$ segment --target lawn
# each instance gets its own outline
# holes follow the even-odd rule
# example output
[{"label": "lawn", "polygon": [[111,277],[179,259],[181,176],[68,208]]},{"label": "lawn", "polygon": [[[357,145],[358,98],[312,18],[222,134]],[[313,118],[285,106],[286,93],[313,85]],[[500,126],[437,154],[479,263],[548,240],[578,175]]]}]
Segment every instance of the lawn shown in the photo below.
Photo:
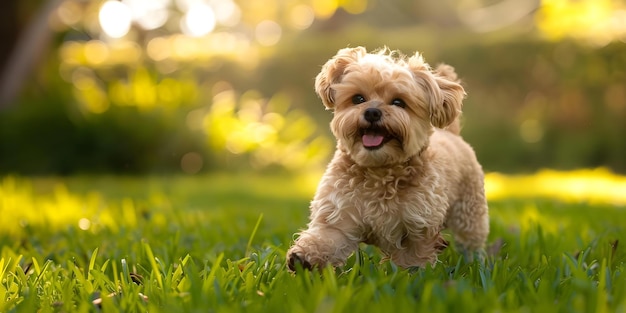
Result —
[{"label": "lawn", "polygon": [[445,250],[436,266],[422,269],[403,270],[385,261],[375,248],[363,245],[345,267],[292,274],[285,269],[284,256],[294,233],[307,223],[308,203],[314,191],[317,176],[299,176],[224,174],[193,176],[28,178],[9,176],[0,179],[0,312],[416,312],[626,312],[626,202],[623,194],[625,178],[601,170],[567,173],[544,172],[529,176],[515,177],[494,174],[488,176],[488,194],[490,198],[491,232],[485,261],[466,262],[452,247]]}]

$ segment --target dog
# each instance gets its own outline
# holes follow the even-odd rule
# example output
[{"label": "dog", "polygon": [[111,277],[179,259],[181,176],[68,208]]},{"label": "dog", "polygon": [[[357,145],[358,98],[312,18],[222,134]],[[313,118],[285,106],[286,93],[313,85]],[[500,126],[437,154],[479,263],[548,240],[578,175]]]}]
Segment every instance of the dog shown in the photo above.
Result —
[{"label": "dog", "polygon": [[287,267],[294,272],[298,263],[305,269],[321,268],[328,265],[343,266],[347,258],[363,243],[376,245],[383,254],[398,266],[406,268],[434,266],[438,254],[449,245],[440,232],[446,228],[451,230],[456,246],[465,253],[484,251],[484,245],[489,232],[489,215],[484,189],[484,174],[472,148],[460,136],[460,115],[465,92],[453,67],[443,64],[433,69],[424,60],[420,53],[409,56],[384,48],[368,53],[364,47],[343,48],[324,65],[315,80],[315,90],[326,108],[334,112],[330,127],[337,142],[336,151],[323,176],[310,206],[310,221],[307,229],[300,232],[287,252]]}]

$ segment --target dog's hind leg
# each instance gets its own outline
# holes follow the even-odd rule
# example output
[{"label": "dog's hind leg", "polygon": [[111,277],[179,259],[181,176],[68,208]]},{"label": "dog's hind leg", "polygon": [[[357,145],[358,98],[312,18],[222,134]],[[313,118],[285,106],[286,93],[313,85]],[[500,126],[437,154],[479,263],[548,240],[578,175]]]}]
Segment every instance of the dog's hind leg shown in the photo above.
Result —
[{"label": "dog's hind leg", "polygon": [[449,210],[445,225],[452,231],[456,246],[462,250],[467,260],[471,261],[471,257],[474,252],[478,252],[483,249],[489,232],[489,221],[488,208],[482,187],[480,192],[475,192],[466,194],[464,199],[453,204]]}]

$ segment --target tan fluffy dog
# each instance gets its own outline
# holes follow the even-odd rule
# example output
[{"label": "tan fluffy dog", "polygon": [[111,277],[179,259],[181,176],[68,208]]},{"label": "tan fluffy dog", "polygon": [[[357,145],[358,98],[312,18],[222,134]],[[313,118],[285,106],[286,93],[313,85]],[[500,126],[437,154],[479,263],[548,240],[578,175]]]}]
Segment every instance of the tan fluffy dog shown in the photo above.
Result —
[{"label": "tan fluffy dog", "polygon": [[386,48],[370,54],[362,47],[342,49],[324,65],[315,82],[315,88],[324,105],[335,113],[330,127],[337,140],[336,152],[321,181],[311,205],[310,222],[307,229],[301,232],[287,253],[287,265],[294,271],[296,262],[307,268],[342,265],[350,254],[363,242],[378,246],[394,263],[402,267],[424,266],[436,261],[438,253],[448,245],[440,233],[446,226],[453,232],[456,244],[467,253],[483,247],[489,231],[488,207],[485,199],[482,170],[471,147],[459,136],[459,117],[465,93],[452,67],[443,64],[433,71],[418,53],[408,58]]}]

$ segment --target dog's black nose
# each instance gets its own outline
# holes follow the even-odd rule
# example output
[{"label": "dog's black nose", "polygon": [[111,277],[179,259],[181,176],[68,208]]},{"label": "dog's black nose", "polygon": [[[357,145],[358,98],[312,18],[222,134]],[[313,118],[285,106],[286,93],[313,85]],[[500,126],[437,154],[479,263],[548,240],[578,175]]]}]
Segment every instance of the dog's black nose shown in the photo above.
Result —
[{"label": "dog's black nose", "polygon": [[382,115],[382,113],[379,109],[375,108],[369,108],[365,110],[364,115],[365,120],[372,123],[380,120]]}]

